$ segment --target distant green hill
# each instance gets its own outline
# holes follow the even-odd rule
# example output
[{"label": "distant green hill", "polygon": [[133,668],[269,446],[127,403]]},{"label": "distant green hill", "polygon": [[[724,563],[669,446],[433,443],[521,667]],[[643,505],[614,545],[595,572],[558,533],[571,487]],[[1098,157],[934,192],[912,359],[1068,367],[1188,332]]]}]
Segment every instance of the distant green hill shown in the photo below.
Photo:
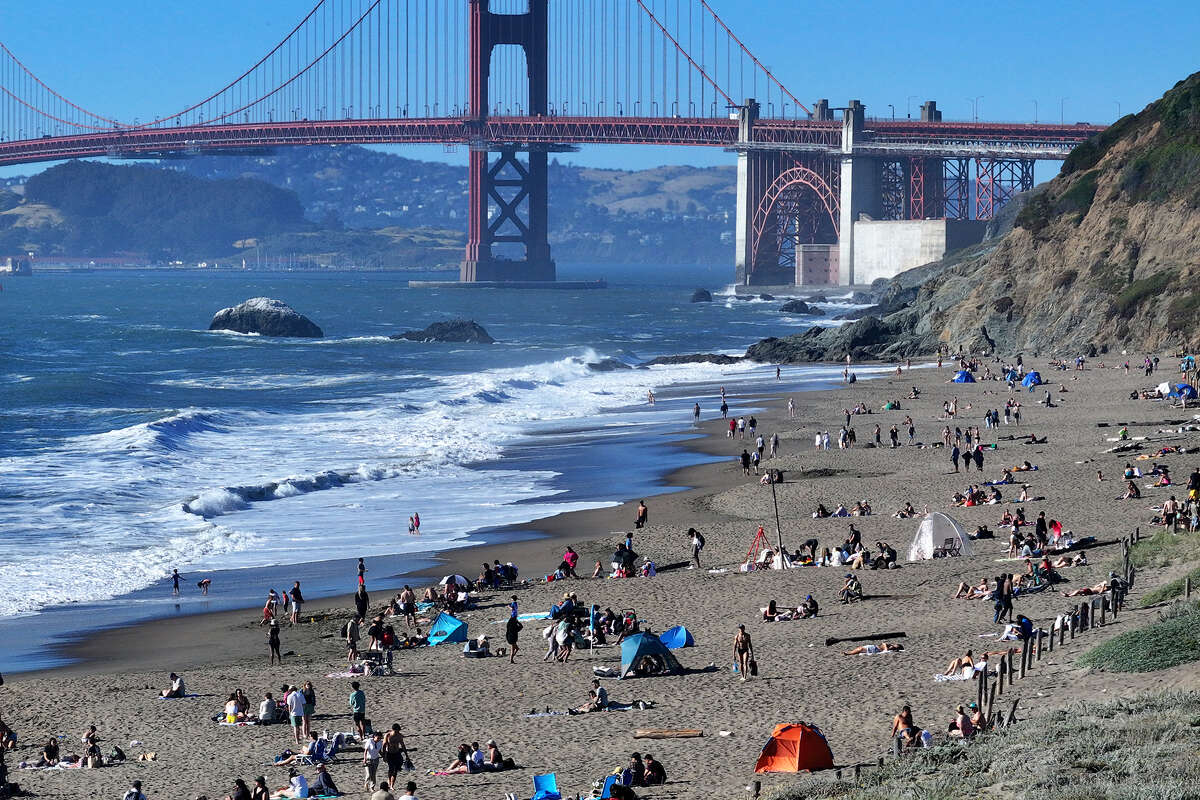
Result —
[{"label": "distant green hill", "polygon": [[[27,181],[23,199],[6,191],[0,194],[0,253],[32,250],[42,256],[121,257],[152,263],[214,261],[404,268],[453,267],[461,259],[465,236],[467,193],[465,168],[419,161],[361,147],[291,147],[257,156],[207,156],[154,166],[122,166],[80,161],[55,166]],[[556,260],[658,264],[712,264],[732,261],[734,168],[664,167],[640,171],[586,169],[554,162],[551,168],[551,243]]]}]

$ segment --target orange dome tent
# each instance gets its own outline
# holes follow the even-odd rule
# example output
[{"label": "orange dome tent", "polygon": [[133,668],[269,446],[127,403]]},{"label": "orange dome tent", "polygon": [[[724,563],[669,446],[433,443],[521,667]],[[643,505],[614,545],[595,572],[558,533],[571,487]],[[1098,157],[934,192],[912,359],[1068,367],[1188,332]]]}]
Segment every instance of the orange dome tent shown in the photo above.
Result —
[{"label": "orange dome tent", "polygon": [[834,767],[832,751],[826,740],[817,727],[802,722],[797,724],[778,724],[762,751],[755,767],[755,773],[815,771]]}]

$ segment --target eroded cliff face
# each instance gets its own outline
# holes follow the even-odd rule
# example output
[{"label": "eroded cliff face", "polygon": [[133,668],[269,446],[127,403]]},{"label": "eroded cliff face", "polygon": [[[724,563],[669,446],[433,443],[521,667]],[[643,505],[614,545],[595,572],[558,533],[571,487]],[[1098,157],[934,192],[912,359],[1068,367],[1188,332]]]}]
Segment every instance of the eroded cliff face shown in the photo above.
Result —
[{"label": "eroded cliff face", "polygon": [[795,340],[795,360],[835,360],[849,352],[856,357],[895,358],[942,349],[1008,353],[1025,352],[1071,356],[1085,351],[1128,350],[1200,345],[1200,76],[1197,72],[1138,114],[1128,116],[1072,153],[1058,177],[1023,197],[1012,228],[993,240],[898,277],[882,290],[893,301],[878,308],[879,319],[857,332],[850,326],[775,340],[770,347],[752,346],[749,357],[787,354],[786,342]]}]

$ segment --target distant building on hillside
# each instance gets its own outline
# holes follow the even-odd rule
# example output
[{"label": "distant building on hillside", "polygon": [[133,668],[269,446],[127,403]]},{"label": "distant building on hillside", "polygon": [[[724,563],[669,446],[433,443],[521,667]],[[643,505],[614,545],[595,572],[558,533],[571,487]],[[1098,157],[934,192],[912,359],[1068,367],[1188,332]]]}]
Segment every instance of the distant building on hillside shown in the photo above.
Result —
[{"label": "distant building on hillside", "polygon": [[18,275],[27,276],[32,274],[31,262],[28,258],[22,257],[2,257],[0,260],[0,275]]}]

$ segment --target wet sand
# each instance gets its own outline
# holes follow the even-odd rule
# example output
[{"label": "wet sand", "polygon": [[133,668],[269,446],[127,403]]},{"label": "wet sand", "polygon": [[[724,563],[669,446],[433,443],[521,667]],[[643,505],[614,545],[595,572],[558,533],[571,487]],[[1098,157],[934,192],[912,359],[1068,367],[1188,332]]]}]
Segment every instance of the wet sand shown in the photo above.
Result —
[{"label": "wet sand", "polygon": [[[698,646],[676,652],[686,674],[606,683],[613,701],[651,700],[652,710],[526,718],[529,711],[583,704],[594,667],[616,666],[619,647],[578,651],[568,665],[542,663],[541,623],[526,624],[516,667],[501,658],[467,660],[454,645],[397,652],[398,677],[362,679],[376,728],[399,722],[408,739],[422,798],[529,796],[534,774],[556,770],[563,793],[587,792],[591,782],[626,762],[631,751],[650,752],[667,767],[670,783],[641,792],[650,797],[745,797],[755,758],[775,723],[804,720],[822,728],[840,765],[871,760],[887,751],[891,716],[903,702],[912,705],[918,724],[943,730],[957,704],[973,698],[972,683],[935,683],[931,677],[965,649],[997,649],[989,602],[950,599],[957,583],[1024,567],[1003,559],[1006,540],[980,541],[973,556],[904,565],[900,570],[860,573],[870,600],[844,607],[835,601],[843,569],[808,568],[743,574],[736,570],[761,522],[775,538],[771,489],[743,476],[735,458],[749,442],[727,439],[723,422],[706,413],[702,437],[688,444],[726,460],[679,471],[670,483],[697,488],[647,499],[651,524],[634,534],[635,549],[664,567],[656,578],[538,583],[516,590],[523,612],[545,610],[566,590],[616,611],[633,608],[656,632],[682,622],[693,632]],[[1159,382],[1107,368],[1054,373],[1039,362],[1043,375],[1068,386],[1054,409],[1037,406],[1044,391],[1019,392],[1023,424],[984,432],[984,442],[1019,433],[1050,437],[1046,446],[1000,440],[998,451],[987,451],[983,473],[953,474],[942,448],[887,447],[887,429],[912,414],[918,442],[940,441],[943,400],[959,397],[959,425],[982,425],[984,408],[1002,408],[1009,392],[1002,383],[947,384],[953,370],[920,369],[831,391],[793,393],[798,416],[786,418],[787,384],[761,401],[760,430],[781,435],[781,454],[767,464],[786,470],[787,482],[776,488],[785,546],[792,550],[811,537],[832,545],[853,521],[866,542],[887,541],[904,557],[918,522],[890,516],[904,503],[948,512],[969,531],[984,523],[996,530],[1003,507],[950,508],[950,493],[1029,459],[1040,469],[1025,476],[1042,501],[1023,504],[1031,520],[1042,510],[1076,534],[1111,543],[1138,525],[1147,531],[1151,505],[1180,490],[1145,489],[1142,501],[1120,501],[1122,455],[1104,454],[1116,429],[1096,423],[1134,422],[1133,435],[1154,434],[1164,420],[1190,419],[1194,413],[1129,398],[1131,389]],[[266,635],[255,610],[189,616],[104,632],[73,648],[83,664],[13,678],[0,691],[0,707],[24,745],[7,762],[36,757],[39,740],[62,733],[65,752],[74,751],[87,723],[97,724],[105,750],[117,743],[132,757],[154,750],[159,760],[93,771],[16,772],[16,780],[43,797],[113,797],[141,778],[150,797],[223,797],[234,779],[266,774],[272,787],[285,785],[287,772],[269,763],[292,739],[286,727],[226,728],[211,722],[229,692],[240,687],[255,701],[266,691],[312,679],[319,695],[315,729],[349,730],[349,678],[325,677],[344,668],[344,647],[336,635],[352,606],[348,597],[309,603],[304,614],[316,621],[282,629],[284,666],[267,667]],[[476,575],[483,560],[515,561],[529,580],[554,568],[568,543],[581,553],[581,575],[608,556],[632,524],[636,500],[621,506],[567,514],[529,524],[548,538],[453,551],[435,572]],[[1087,675],[1072,664],[1084,648],[1152,618],[1154,611],[1136,611],[1054,655],[1018,687],[1023,713],[1033,714],[1086,698],[1166,683],[1194,685],[1195,668],[1138,678]],[[523,769],[495,774],[438,777],[424,774],[452,761],[457,743],[494,739]],[[905,630],[905,653],[846,657],[824,639]],[[477,609],[463,616],[473,637],[486,632],[501,646],[509,591],[481,594]],[[745,623],[754,640],[761,676],[743,685],[728,669],[736,624]],[[811,592],[822,605],[817,620],[761,624],[759,610],[771,599],[792,607]],[[1089,551],[1091,566],[1063,570],[1072,589],[1100,581],[1120,549],[1110,543]],[[1017,610],[1044,624],[1074,602],[1050,591],[1017,601]],[[360,795],[359,754],[348,751],[330,769],[342,792]],[[869,499],[876,514],[856,519],[812,519],[813,508]],[[862,401],[874,413],[852,418],[859,446],[838,451],[836,441],[844,410]],[[175,701],[155,699],[170,669],[181,672],[199,698]],[[704,738],[654,741],[632,739],[635,728],[701,728]],[[704,570],[686,570],[691,525],[705,533]],[[1200,460],[1199,455],[1162,457],[1180,481]],[[1198,444],[1200,433],[1163,434],[1165,444]],[[814,450],[813,433],[829,430],[834,450]],[[867,448],[875,423],[882,425],[884,448]],[[901,398],[901,411],[879,410],[891,398]],[[903,399],[914,384],[923,392],[917,401]],[[1160,580],[1148,571],[1138,593]],[[787,781],[786,776],[765,776],[768,785]],[[1020,488],[1002,487],[1008,501]]]}]

